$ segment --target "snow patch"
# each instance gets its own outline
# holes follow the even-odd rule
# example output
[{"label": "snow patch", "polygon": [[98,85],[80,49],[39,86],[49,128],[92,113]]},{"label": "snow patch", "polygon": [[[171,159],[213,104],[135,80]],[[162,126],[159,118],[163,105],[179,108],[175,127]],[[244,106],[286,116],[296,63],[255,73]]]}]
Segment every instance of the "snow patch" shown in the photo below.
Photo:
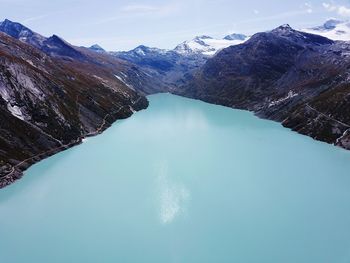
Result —
[{"label": "snow patch", "polygon": [[128,87],[133,90],[135,90],[133,86],[125,81],[125,79],[124,79],[126,75],[122,72],[120,72],[124,77],[124,78],[120,76],[115,74],[114,76]]},{"label": "snow patch", "polygon": [[22,113],[21,108],[15,105],[13,106],[9,103],[7,104],[7,108],[11,113],[12,115],[22,120],[25,120],[25,115]]},{"label": "snow patch", "polygon": [[290,99],[299,95],[298,93],[294,93],[293,91],[289,91],[287,96],[271,102],[269,103],[269,107],[272,107],[280,104]]}]

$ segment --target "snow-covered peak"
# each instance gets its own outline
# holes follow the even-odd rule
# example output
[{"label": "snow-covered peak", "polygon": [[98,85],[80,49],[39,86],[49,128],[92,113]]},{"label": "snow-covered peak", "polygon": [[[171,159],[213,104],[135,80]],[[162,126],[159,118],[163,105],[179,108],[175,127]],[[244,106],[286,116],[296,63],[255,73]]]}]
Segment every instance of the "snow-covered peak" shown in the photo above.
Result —
[{"label": "snow-covered peak", "polygon": [[332,19],[328,20],[321,26],[305,29],[301,30],[308,33],[317,34],[328,38],[334,40],[350,41],[350,22],[348,21],[343,21],[335,19]]},{"label": "snow-covered peak", "polygon": [[232,39],[228,36],[222,39],[216,39],[209,36],[203,35],[205,36],[198,36],[191,40],[183,42],[177,46],[174,50],[176,52],[183,55],[196,54],[202,54],[206,56],[213,56],[219,51],[227,47],[234,45],[240,44],[249,39],[245,36],[241,34],[241,37],[232,37]]},{"label": "snow-covered peak", "polygon": [[131,51],[141,56],[145,56],[146,54],[155,53],[162,54],[167,52],[167,50],[157,48],[149,47],[142,45],[140,45],[133,50]]}]

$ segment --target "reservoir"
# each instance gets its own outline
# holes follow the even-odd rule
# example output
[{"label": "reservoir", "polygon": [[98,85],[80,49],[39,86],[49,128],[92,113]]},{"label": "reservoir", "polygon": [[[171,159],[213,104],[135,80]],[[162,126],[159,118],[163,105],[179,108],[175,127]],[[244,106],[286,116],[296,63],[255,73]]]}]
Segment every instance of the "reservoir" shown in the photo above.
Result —
[{"label": "reservoir", "polygon": [[248,112],[223,107],[168,94],[149,95],[150,107],[125,120],[118,121],[100,136],[90,138],[83,144],[58,154],[31,167],[22,179],[0,191],[0,263],[6,263],[160,263],[322,263],[341,263],[350,262],[350,152],[295,133],[274,122],[260,119]]}]

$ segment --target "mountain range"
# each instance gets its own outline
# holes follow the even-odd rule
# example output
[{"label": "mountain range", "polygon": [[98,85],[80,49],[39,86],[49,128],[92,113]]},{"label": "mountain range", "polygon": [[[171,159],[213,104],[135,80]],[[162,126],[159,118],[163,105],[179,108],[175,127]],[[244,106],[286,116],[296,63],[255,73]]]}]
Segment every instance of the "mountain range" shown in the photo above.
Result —
[{"label": "mountain range", "polygon": [[[142,95],[147,91],[147,87],[152,87],[158,83],[150,84],[153,80],[134,65],[114,57],[97,53],[84,48],[78,48],[71,45],[57,36],[46,38],[17,23],[6,20],[0,24],[0,90],[0,120],[1,124],[0,143],[0,186],[6,185],[22,175],[22,171],[32,164],[54,153],[81,142],[83,138],[97,134],[101,132],[117,119],[129,117],[134,111],[146,108],[148,104],[147,99]],[[126,76],[124,82],[117,78],[118,73]],[[126,85],[126,79],[130,84]]]},{"label": "mountain range", "polygon": [[[346,22],[330,20],[322,26],[300,31],[295,30],[286,24],[271,31],[258,33],[250,37],[239,34],[228,35],[222,39],[215,39],[208,36],[200,36],[180,44],[172,50],[167,50],[142,46],[123,52],[107,52],[97,44],[88,48],[74,46],[58,36],[45,37],[18,23],[7,20],[0,23],[0,129],[0,187],[9,184],[21,176],[23,171],[32,164],[44,158],[81,142],[85,137],[99,134],[116,120],[129,117],[135,111],[147,108],[148,102],[144,95],[162,92],[168,92],[234,108],[249,110],[261,117],[277,121],[298,132],[350,150],[350,77],[348,72],[350,68],[350,42],[329,39],[340,34],[345,39],[349,28]],[[325,33],[332,37],[326,39]]]}]

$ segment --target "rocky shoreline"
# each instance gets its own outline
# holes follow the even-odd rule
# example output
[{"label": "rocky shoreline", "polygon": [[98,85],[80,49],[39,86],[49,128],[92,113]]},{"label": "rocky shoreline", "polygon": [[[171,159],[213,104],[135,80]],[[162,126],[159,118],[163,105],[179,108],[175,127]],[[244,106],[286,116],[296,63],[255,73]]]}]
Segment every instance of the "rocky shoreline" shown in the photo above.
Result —
[{"label": "rocky shoreline", "polygon": [[60,152],[67,150],[82,143],[84,139],[96,136],[102,133],[109,128],[118,120],[125,119],[130,117],[136,112],[146,109],[149,106],[148,101],[145,97],[141,96],[131,105],[133,106],[127,105],[123,106],[118,110],[114,114],[120,113],[121,109],[130,108],[128,116],[123,115],[117,116],[112,113],[108,114],[109,120],[105,118],[101,126],[94,132],[86,134],[74,140],[67,144],[61,146],[39,154],[24,160],[18,160],[17,163],[10,166],[8,165],[0,170],[0,189],[10,185],[23,177],[25,171],[33,165]]}]

